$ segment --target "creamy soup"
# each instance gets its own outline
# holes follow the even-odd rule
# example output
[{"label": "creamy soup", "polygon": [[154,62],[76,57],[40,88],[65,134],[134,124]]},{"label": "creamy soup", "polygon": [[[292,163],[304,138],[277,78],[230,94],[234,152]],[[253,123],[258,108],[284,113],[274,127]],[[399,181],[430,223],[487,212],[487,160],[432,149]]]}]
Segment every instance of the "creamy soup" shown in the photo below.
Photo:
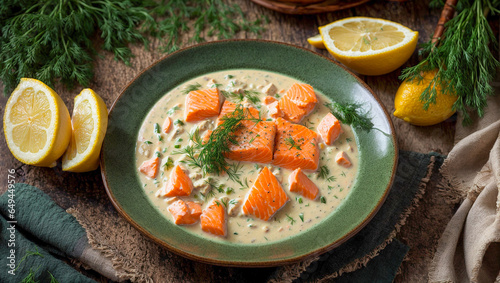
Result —
[{"label": "creamy soup", "polygon": [[[280,74],[259,70],[242,69],[221,71],[204,75],[190,80],[170,91],[156,103],[145,119],[138,135],[136,150],[136,165],[138,170],[142,163],[156,156],[160,158],[159,171],[153,179],[138,171],[138,175],[145,191],[151,202],[171,222],[172,216],[167,208],[176,199],[198,202],[203,210],[213,198],[226,208],[227,234],[224,238],[202,231],[199,221],[190,225],[181,225],[182,229],[216,240],[250,244],[274,241],[295,235],[312,227],[334,211],[350,191],[358,170],[358,151],[354,135],[350,126],[341,124],[342,132],[330,147],[319,139],[320,157],[318,171],[304,170],[305,174],[319,189],[319,195],[314,201],[289,190],[289,176],[293,171],[270,164],[262,164],[251,162],[240,162],[238,180],[229,179],[227,175],[202,174],[200,169],[188,164],[186,154],[180,154],[185,147],[193,143],[190,139],[196,128],[202,136],[206,131],[215,129],[217,122],[217,115],[195,123],[185,122],[185,100],[190,89],[207,89],[215,87],[227,95],[224,99],[258,109],[263,120],[274,121],[269,115],[268,107],[264,103],[265,96],[272,96],[279,100],[294,83],[302,83],[294,79]],[[266,165],[277,179],[290,200],[267,221],[243,213],[241,205],[261,170]],[[166,185],[174,165],[181,165],[190,178],[194,187],[190,195],[177,198],[157,197],[157,191]],[[299,123],[314,131],[322,120],[330,111],[324,104],[332,101],[315,90],[318,102],[311,113]],[[352,164],[348,167],[343,166],[335,161],[336,154],[342,151],[346,153]],[[158,127],[162,125],[168,116],[172,122],[172,128],[168,134],[158,131]],[[230,164],[236,161],[227,160]]]}]

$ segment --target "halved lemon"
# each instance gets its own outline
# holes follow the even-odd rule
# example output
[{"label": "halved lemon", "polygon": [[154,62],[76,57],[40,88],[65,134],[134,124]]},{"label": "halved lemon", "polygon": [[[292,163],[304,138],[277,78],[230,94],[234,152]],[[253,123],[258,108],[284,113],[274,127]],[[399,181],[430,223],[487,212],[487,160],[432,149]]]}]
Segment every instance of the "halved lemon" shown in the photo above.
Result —
[{"label": "halved lemon", "polygon": [[5,136],[9,149],[16,159],[26,164],[45,167],[52,167],[56,165],[56,160],[63,154],[67,147],[71,134],[71,125],[69,112],[62,100],[56,92],[39,80],[28,78],[22,78],[19,84],[11,95],[6,104],[3,123]]},{"label": "halved lemon", "polygon": [[308,43],[315,47],[319,49],[324,49],[326,48],[324,44],[323,45],[323,40],[321,34],[318,34],[316,35],[307,39]]},{"label": "halved lemon", "polygon": [[382,19],[365,17],[352,17],[333,22],[319,28],[325,46],[332,56],[345,65],[360,74],[367,75],[380,75],[388,73],[398,68],[406,62],[412,55],[416,47],[418,39],[418,32],[412,30],[400,24]]},{"label": "halved lemon", "polygon": [[82,172],[91,171],[97,169],[99,162],[99,157],[102,144],[107,129],[108,117],[108,112],[104,101],[92,89],[84,89],[74,98],[74,106],[72,118],[72,131],[71,140],[67,150],[63,156],[62,167],[63,171]]}]

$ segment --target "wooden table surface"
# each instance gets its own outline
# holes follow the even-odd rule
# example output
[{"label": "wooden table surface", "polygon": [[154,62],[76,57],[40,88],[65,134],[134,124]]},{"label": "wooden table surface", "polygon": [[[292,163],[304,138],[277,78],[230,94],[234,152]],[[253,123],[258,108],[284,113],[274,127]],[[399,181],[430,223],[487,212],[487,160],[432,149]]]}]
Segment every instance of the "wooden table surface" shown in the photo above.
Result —
[{"label": "wooden table surface", "polygon": [[[272,40],[289,43],[311,49],[330,58],[326,51],[309,46],[306,39],[318,33],[318,27],[336,20],[353,16],[365,16],[382,18],[400,23],[419,32],[419,44],[429,39],[439,18],[440,11],[428,9],[428,1],[419,1],[393,2],[382,0],[374,0],[355,8],[331,13],[303,16],[281,14],[256,5],[247,0],[232,0],[240,5],[250,18],[260,15],[267,15],[270,21],[265,32],[261,35],[262,39]],[[13,157],[6,146],[5,139],[0,139],[0,155],[2,159],[0,166],[0,184],[7,184],[7,169],[16,168],[17,182],[24,182],[37,186],[46,192],[63,208],[72,207],[83,193],[87,197],[106,198],[99,171],[80,174],[62,172],[59,166],[55,168],[39,168],[22,164]],[[126,84],[131,80],[144,68],[164,55],[150,52],[139,46],[132,46],[133,51],[136,56],[132,61],[133,67],[128,67],[114,60],[111,54],[102,52],[105,56],[95,62],[95,76],[90,87],[102,96],[109,108]],[[390,115],[396,130],[400,150],[408,150],[426,153],[431,151],[446,154],[452,149],[455,126],[455,118],[436,125],[428,127],[417,127],[406,123]],[[380,98],[390,114],[394,111],[394,96],[400,83],[399,77],[402,68],[383,76],[360,76]],[[425,274],[417,274],[423,269],[413,268],[420,263],[410,254],[408,260],[403,263],[402,272],[395,281],[407,281],[411,278],[425,278]],[[55,88],[71,111],[73,107],[73,98],[82,88],[69,91],[60,87]],[[403,67],[416,64],[418,60],[417,51]],[[2,118],[7,99],[4,95],[0,95],[0,104]],[[252,34],[240,33],[237,38],[257,38]],[[1,185],[0,193],[5,192],[7,185]],[[406,233],[420,233],[423,231],[410,231]],[[222,278],[215,275],[207,278]],[[418,210],[425,206],[425,200]],[[155,40],[152,45],[158,45]]]}]

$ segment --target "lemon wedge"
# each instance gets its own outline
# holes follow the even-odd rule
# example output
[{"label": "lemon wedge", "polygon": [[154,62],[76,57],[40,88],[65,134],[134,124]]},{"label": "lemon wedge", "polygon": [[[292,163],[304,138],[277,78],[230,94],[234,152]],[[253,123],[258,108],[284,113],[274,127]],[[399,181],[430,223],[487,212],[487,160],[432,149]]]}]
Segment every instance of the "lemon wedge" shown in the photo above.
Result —
[{"label": "lemon wedge", "polygon": [[321,34],[318,34],[316,35],[307,39],[308,43],[315,47],[319,49],[326,49],[325,45],[323,44],[323,40]]},{"label": "lemon wedge", "polygon": [[45,167],[52,167],[56,165],[56,161],[65,151],[69,142],[71,134],[71,124],[69,112],[62,100],[56,92],[39,80],[28,78],[22,78],[19,84],[11,95],[6,104],[3,123],[5,136],[9,149],[16,159],[26,164]]},{"label": "lemon wedge", "polygon": [[367,75],[380,75],[388,73],[398,68],[410,58],[416,47],[418,39],[418,32],[412,30],[400,24],[382,19],[365,17],[352,17],[333,22],[319,28],[325,47],[332,55],[335,58],[346,66],[360,74]]},{"label": "lemon wedge", "polygon": [[74,98],[74,106],[72,118],[72,129],[71,140],[67,150],[63,156],[62,167],[63,171],[80,172],[85,172],[97,169],[99,162],[99,157],[102,144],[107,129],[108,117],[108,112],[104,101],[92,89],[84,89]]}]

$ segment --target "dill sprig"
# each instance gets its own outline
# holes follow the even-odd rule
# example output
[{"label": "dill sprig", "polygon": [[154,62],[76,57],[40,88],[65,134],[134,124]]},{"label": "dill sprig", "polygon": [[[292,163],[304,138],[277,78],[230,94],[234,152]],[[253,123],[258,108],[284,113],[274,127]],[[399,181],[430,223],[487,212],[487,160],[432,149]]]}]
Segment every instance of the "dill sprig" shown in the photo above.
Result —
[{"label": "dill sprig", "polygon": [[187,85],[182,91],[183,94],[188,94],[189,92],[199,90],[201,87],[202,86],[198,83],[194,83],[196,84]]},{"label": "dill sprig", "polygon": [[301,150],[301,146],[298,144],[296,142],[292,137],[287,137],[289,138],[285,138],[285,142],[289,147],[290,145],[289,149],[296,148],[297,150]]},{"label": "dill sprig", "polygon": [[374,126],[367,114],[361,112],[361,105],[352,103],[350,104],[343,104],[336,102],[330,103],[325,103],[325,106],[328,107],[333,115],[344,124],[347,124],[365,131],[370,131]]},{"label": "dill sprig", "polygon": [[[452,107],[463,114],[463,125],[471,124],[471,114],[476,112],[480,118],[484,115],[484,109],[487,104],[487,97],[494,95],[490,82],[495,78],[496,68],[500,66],[499,62],[492,54],[488,44],[492,43],[493,48],[497,48],[495,36],[487,21],[486,15],[490,12],[495,15],[499,13],[500,1],[484,0],[480,1],[470,0],[460,0],[456,7],[457,15],[446,23],[444,35],[435,44],[430,40],[424,44],[421,53],[426,57],[415,66],[404,69],[399,79],[420,82],[423,78],[422,73],[433,70],[437,70],[436,75],[421,95],[420,99],[424,104],[424,109],[428,108],[431,103],[436,103],[436,97],[437,93],[436,86],[441,86],[442,92],[446,95],[457,95],[458,99]],[[442,6],[442,1],[435,0],[430,3],[434,6]]]},{"label": "dill sprig", "polygon": [[[36,78],[52,86],[56,83],[63,83],[67,88],[71,88],[77,83],[83,86],[88,86],[93,78],[93,61],[98,49],[112,52],[117,60],[121,60],[128,66],[133,55],[129,47],[129,43],[139,43],[149,48],[148,38],[154,37],[161,38],[162,43],[159,49],[164,52],[171,52],[180,48],[182,34],[193,34],[190,42],[201,42],[205,40],[204,36],[221,38],[230,38],[240,31],[259,34],[265,29],[267,18],[260,16],[254,21],[248,21],[239,6],[226,3],[222,0],[164,0],[160,1],[152,0],[141,1],[129,0],[90,0],[86,1],[70,0],[63,1],[55,0],[38,1],[34,0],[13,0],[3,1],[0,7],[0,70],[0,78],[4,84],[6,93],[10,93],[22,77]],[[97,34],[102,38],[102,44],[96,48],[91,39]]]},{"label": "dill sprig", "polygon": [[228,152],[230,143],[237,143],[234,136],[234,132],[239,128],[242,120],[250,120],[249,115],[249,111],[245,109],[240,103],[233,112],[221,118],[222,124],[213,130],[207,142],[203,144],[198,128],[189,136],[194,145],[189,145],[180,150],[172,154],[186,154],[187,158],[186,163],[190,166],[200,168],[204,175],[209,174],[221,175],[223,173],[227,173],[230,179],[237,182],[241,185],[244,186],[240,179],[241,167],[241,163],[230,163],[226,161],[224,154]]}]

